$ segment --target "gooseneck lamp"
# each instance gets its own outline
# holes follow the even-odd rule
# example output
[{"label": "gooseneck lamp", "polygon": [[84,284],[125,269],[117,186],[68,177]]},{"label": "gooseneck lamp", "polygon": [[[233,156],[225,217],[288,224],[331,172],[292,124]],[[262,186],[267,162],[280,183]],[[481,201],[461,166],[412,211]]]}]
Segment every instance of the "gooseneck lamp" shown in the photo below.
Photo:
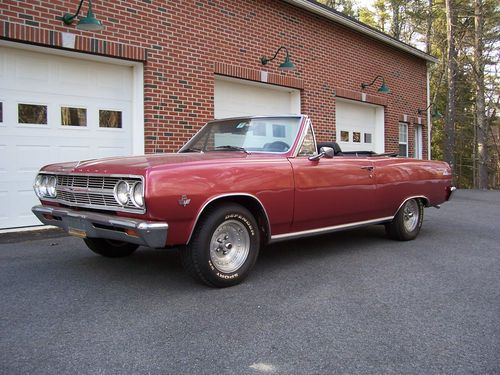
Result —
[{"label": "gooseneck lamp", "polygon": [[[431,117],[434,119],[438,119],[444,116],[442,114],[438,109],[434,108],[431,114]],[[433,103],[430,103],[426,108],[422,109],[419,108],[416,113],[420,116],[426,112],[432,105],[433,107]]]},{"label": "gooseneck lamp", "polygon": [[273,61],[281,50],[285,50],[286,54],[286,55],[285,59],[283,63],[279,65],[279,69],[283,71],[293,70],[295,69],[295,65],[290,61],[288,49],[286,47],[282,46],[276,51],[276,52],[273,57],[269,59],[265,56],[261,57],[260,61],[262,65],[266,65],[271,61]]},{"label": "gooseneck lamp", "polygon": [[[88,0],[89,5],[88,8],[87,16],[83,17],[80,17],[78,22],[76,26],[77,29],[87,31],[100,31],[104,29],[104,27],[101,22],[97,19],[95,17],[92,10],[92,0]],[[80,0],[78,8],[75,14],[67,13],[62,17],[63,22],[67,25],[71,25],[74,20],[79,14],[81,10],[84,0]]]},{"label": "gooseneck lamp", "polygon": [[377,91],[381,93],[387,94],[391,92],[389,88],[385,83],[385,80],[383,76],[379,75],[375,77],[371,83],[361,83],[361,87],[364,91],[365,88],[370,86],[374,84],[377,79],[381,78],[382,80],[382,84]]}]

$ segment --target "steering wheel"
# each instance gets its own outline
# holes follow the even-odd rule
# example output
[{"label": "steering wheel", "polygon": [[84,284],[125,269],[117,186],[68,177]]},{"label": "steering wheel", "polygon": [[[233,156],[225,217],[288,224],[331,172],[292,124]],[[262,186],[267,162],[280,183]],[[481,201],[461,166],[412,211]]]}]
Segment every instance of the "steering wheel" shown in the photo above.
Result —
[{"label": "steering wheel", "polygon": [[275,141],[271,143],[266,143],[263,147],[263,149],[267,151],[282,152],[288,151],[290,148],[290,147],[286,142],[280,141]]}]

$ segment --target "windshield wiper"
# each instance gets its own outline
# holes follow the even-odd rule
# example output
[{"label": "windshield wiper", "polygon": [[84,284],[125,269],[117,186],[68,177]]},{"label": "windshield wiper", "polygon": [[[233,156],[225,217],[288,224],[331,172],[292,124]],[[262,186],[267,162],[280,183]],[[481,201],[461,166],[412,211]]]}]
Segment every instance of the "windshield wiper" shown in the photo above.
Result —
[{"label": "windshield wiper", "polygon": [[248,152],[245,148],[236,146],[228,145],[225,145],[221,146],[217,146],[213,149],[218,151],[220,150],[223,151],[240,151],[244,152],[248,154]]},{"label": "windshield wiper", "polygon": [[183,150],[182,149],[182,153],[195,152],[203,153],[203,151],[201,149],[192,147],[193,148],[187,148]]}]

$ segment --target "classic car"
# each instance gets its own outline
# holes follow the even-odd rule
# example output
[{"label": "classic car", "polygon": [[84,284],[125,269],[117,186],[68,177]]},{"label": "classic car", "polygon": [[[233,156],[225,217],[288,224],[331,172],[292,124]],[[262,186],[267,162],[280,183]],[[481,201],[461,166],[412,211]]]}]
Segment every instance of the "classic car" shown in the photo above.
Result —
[{"label": "classic car", "polygon": [[40,170],[34,182],[34,190],[42,203],[31,210],[45,224],[61,227],[71,235],[81,237],[92,251],[106,257],[122,257],[132,254],[140,245],[155,248],[179,247],[183,265],[196,280],[214,287],[226,287],[240,283],[250,272],[262,247],[269,243],[375,224],[384,224],[389,237],[398,240],[413,240],[421,229],[424,207],[436,207],[450,199],[453,192],[450,166],[444,162],[418,160],[371,153],[344,155],[336,143],[317,144],[310,118],[304,115],[293,116],[263,116],[232,118],[209,122],[176,153],[111,158],[47,165]]}]

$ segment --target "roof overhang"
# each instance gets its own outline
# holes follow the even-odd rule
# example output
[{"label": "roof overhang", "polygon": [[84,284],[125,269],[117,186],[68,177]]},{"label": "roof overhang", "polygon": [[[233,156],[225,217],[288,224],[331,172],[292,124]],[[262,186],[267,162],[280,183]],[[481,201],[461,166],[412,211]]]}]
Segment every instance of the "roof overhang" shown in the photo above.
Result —
[{"label": "roof overhang", "polygon": [[402,42],[390,36],[372,28],[365,24],[353,19],[322,5],[310,0],[283,0],[289,3],[304,9],[310,12],[321,16],[361,33],[413,55],[429,62],[437,63],[438,59],[416,48]]}]

